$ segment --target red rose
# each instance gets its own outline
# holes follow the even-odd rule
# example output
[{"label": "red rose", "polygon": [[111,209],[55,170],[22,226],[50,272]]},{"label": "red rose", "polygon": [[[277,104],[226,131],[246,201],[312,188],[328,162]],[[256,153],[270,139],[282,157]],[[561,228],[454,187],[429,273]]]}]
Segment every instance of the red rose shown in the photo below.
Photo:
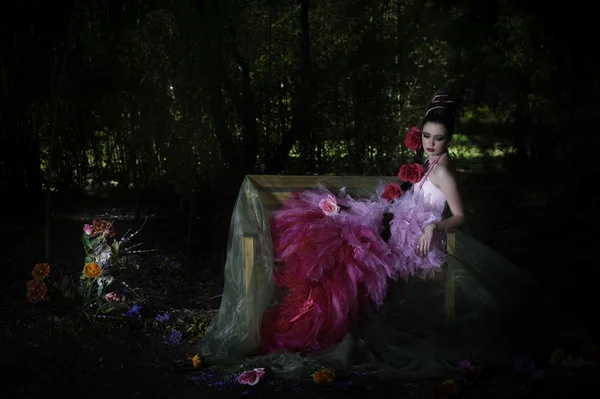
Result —
[{"label": "red rose", "polygon": [[406,139],[405,137],[404,144],[405,144],[407,148],[412,149],[410,150],[415,151],[422,147],[421,133],[419,129],[415,126],[410,129],[410,130],[407,134]]},{"label": "red rose", "polygon": [[391,183],[386,186],[384,191],[382,195],[382,198],[388,200],[388,201],[392,201],[399,197],[402,193],[402,191],[399,185],[394,183]]},{"label": "red rose", "polygon": [[105,237],[110,238],[114,237],[115,234],[112,222],[109,222],[105,220],[99,219],[94,219],[92,222],[92,231],[89,237],[93,239],[99,235],[104,234]]},{"label": "red rose", "polygon": [[47,292],[47,287],[45,283],[39,279],[35,278],[26,282],[26,297],[29,302],[35,304],[50,298],[46,296]]},{"label": "red rose", "polygon": [[402,180],[406,182],[407,181],[414,184],[420,180],[423,174],[424,170],[423,166],[417,163],[410,164],[406,164],[402,165],[398,173],[398,177]]}]

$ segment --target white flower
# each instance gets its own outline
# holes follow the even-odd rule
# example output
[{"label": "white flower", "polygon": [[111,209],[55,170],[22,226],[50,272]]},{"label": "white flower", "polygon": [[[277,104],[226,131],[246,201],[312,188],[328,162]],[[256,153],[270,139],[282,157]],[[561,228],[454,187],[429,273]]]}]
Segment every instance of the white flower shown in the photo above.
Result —
[{"label": "white flower", "polygon": [[105,247],[100,247],[96,252],[96,263],[103,268],[107,267],[109,264],[112,254],[111,248],[107,246],[103,246]]},{"label": "white flower", "polygon": [[112,276],[102,276],[104,277],[99,277],[97,280],[97,282],[99,286],[107,286],[111,284],[112,284],[113,280],[114,280]]}]

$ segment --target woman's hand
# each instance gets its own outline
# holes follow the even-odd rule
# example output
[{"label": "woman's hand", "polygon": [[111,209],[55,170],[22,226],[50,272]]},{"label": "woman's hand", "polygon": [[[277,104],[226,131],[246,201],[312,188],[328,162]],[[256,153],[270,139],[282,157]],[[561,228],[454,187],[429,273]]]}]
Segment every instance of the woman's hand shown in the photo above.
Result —
[{"label": "woman's hand", "polygon": [[432,240],[434,230],[435,230],[436,226],[435,224],[431,224],[426,226],[423,233],[419,239],[418,244],[416,250],[418,256],[425,257],[428,252],[429,252]]}]

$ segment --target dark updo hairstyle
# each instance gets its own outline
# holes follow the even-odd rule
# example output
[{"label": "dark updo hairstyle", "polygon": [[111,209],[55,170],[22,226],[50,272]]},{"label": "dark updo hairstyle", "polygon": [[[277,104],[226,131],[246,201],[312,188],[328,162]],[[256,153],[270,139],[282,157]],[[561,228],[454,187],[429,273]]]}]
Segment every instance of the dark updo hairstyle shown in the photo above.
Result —
[{"label": "dark updo hairstyle", "polygon": [[[424,126],[427,122],[438,123],[444,126],[450,139],[454,132],[457,116],[457,107],[455,102],[450,94],[444,92],[440,92],[433,96],[428,105],[427,110],[423,118],[418,127],[422,131]],[[414,162],[421,163],[423,162],[423,148],[420,148],[416,153]]]},{"label": "dark updo hairstyle", "polygon": [[438,123],[444,126],[449,136],[450,136],[454,133],[457,114],[457,106],[449,93],[437,93],[432,99],[428,107],[422,122],[421,129],[427,122]]}]

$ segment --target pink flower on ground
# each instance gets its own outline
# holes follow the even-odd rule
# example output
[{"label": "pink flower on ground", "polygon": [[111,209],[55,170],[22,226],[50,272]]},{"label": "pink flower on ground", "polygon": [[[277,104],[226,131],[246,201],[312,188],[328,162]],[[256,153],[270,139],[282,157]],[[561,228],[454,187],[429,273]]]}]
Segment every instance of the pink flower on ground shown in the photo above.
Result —
[{"label": "pink flower on ground", "polygon": [[330,216],[335,215],[339,213],[340,208],[337,204],[336,198],[332,195],[328,195],[326,199],[324,199],[320,200],[319,205],[319,206],[324,213],[328,216]]},{"label": "pink flower on ground", "polygon": [[93,229],[92,225],[86,224],[84,224],[83,230],[88,236],[92,234],[93,230]]},{"label": "pink flower on ground", "polygon": [[256,369],[244,371],[237,379],[238,383],[252,386],[258,383],[265,373],[263,368],[254,368]]},{"label": "pink flower on ground", "polygon": [[117,295],[113,292],[110,292],[105,295],[106,302],[117,302],[118,300],[118,299]]},{"label": "pink flower on ground", "polygon": [[45,283],[40,279],[35,278],[26,282],[26,296],[27,300],[31,303],[38,303],[44,301],[48,301],[49,299],[47,295],[47,287]]},{"label": "pink flower on ground", "polygon": [[475,370],[475,366],[467,359],[460,361],[458,365],[458,371],[461,373],[468,373]]}]

